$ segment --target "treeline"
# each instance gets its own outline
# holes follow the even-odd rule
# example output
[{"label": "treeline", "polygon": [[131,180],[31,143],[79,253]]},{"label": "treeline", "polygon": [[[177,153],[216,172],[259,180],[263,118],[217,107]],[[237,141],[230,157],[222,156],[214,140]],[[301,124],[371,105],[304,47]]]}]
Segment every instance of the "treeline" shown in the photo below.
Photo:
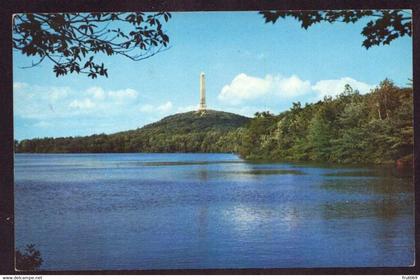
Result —
[{"label": "treeline", "polygon": [[300,102],[294,103],[291,109],[275,116],[269,112],[256,113],[253,119],[229,113],[209,110],[204,116],[193,112],[173,115],[139,129],[107,135],[103,134],[83,137],[44,138],[16,142],[16,152],[53,153],[65,153],[138,152],[235,152],[243,158],[252,160],[307,161],[349,163],[384,163],[404,158],[411,159],[413,151],[413,89],[396,87],[390,80],[385,80],[368,94],[362,95],[347,85],[342,93],[335,98],[326,97],[321,101],[303,106]]},{"label": "treeline", "polygon": [[385,163],[399,159],[412,157],[413,149],[413,93],[412,88],[401,88],[396,86],[389,80],[384,80],[379,86],[368,94],[362,95],[347,85],[342,93],[335,98],[327,97],[322,101],[302,107],[300,103],[294,103],[291,109],[278,115],[274,115],[269,112],[257,113],[243,134],[241,144],[237,152],[246,159],[265,159],[287,161],[308,161],[350,163]]},{"label": "treeline", "polygon": [[241,131],[235,129],[243,127],[248,123],[250,119],[239,115],[217,111],[209,110],[203,115],[196,112],[190,112],[169,116],[157,122],[135,130],[127,131],[108,135],[104,134],[95,135],[84,137],[70,137],[48,138],[25,140],[16,143],[15,149],[17,152],[36,153],[104,153],[133,152],[234,152],[237,140]]},{"label": "treeline", "polygon": [[201,133],[197,132],[182,134],[154,134],[142,133],[130,135],[115,135],[97,134],[85,137],[71,137],[45,138],[26,140],[16,143],[16,152],[23,153],[116,153],[139,152],[205,152],[209,153],[226,152],[235,152],[235,146],[232,140],[241,130],[229,132],[216,130]]}]

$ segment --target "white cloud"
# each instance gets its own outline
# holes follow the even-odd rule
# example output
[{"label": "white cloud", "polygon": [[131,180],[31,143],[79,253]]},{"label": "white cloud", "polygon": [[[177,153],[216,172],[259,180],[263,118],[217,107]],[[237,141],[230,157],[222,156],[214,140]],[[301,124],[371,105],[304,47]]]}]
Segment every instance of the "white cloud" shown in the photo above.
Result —
[{"label": "white cloud", "polygon": [[35,122],[34,126],[40,128],[45,128],[52,127],[52,125],[50,122],[42,121],[41,121],[36,123]]},{"label": "white cloud", "polygon": [[279,95],[287,97],[292,97],[300,95],[307,93],[310,89],[310,82],[301,80],[298,76],[294,75],[291,76],[287,78],[283,78],[279,76],[273,77],[274,85],[278,87],[276,91]]},{"label": "white cloud", "polygon": [[[369,92],[374,86],[354,79],[349,77],[344,77],[339,79],[321,80],[313,84],[307,80],[303,80],[296,75],[287,77],[280,75],[267,75],[263,78],[250,76],[242,73],[236,76],[229,84],[224,86],[218,96],[218,98],[222,103],[232,105],[244,105],[248,104],[257,105],[277,105],[280,103],[288,102],[289,103],[303,97],[311,102],[322,99],[325,95],[335,96],[343,92],[346,84],[348,84],[355,90],[357,89],[362,94]],[[252,101],[252,103],[246,103],[246,101]]]},{"label": "white cloud", "polygon": [[[23,118],[24,124],[20,127],[49,129],[62,128],[67,122],[70,127],[74,127],[76,132],[79,127],[90,131],[93,129],[99,133],[106,123],[106,132],[115,131],[137,127],[171,114],[177,112],[195,111],[199,104],[192,104],[191,100],[178,101],[174,104],[169,100],[159,100],[154,97],[146,101],[146,95],[140,94],[135,89],[127,88],[108,90],[99,86],[90,87],[80,90],[75,90],[69,87],[37,86],[15,81],[14,85],[14,115],[18,117],[21,122]],[[335,95],[342,92],[346,83],[364,93],[375,86],[348,77],[332,80],[322,80],[312,83],[297,76],[267,75],[263,77],[253,77],[243,73],[237,75],[231,82],[223,87],[219,94],[217,103],[210,97],[208,104],[209,108],[251,116],[258,111],[270,111],[276,113],[289,109],[292,101],[314,102],[326,95]]]},{"label": "white cloud", "polygon": [[106,95],[104,90],[100,87],[96,86],[92,87],[91,87],[86,90],[87,93],[92,95],[93,98],[97,99],[102,100],[104,99]]},{"label": "white cloud", "polygon": [[246,100],[254,100],[263,97],[275,96],[278,98],[292,98],[307,93],[310,89],[310,82],[302,80],[297,76],[293,75],[289,77],[284,77],[280,75],[267,75],[263,78],[249,76],[243,73],[241,73],[234,78],[230,84],[223,87],[218,97],[223,102],[234,105],[239,104]]},{"label": "white cloud", "polygon": [[14,84],[14,114],[23,118],[37,120],[49,120],[52,118],[65,118],[79,116],[92,117],[103,116],[114,117],[126,115],[134,112],[138,105],[138,91],[128,88],[108,91],[98,86],[88,88],[84,90],[76,91],[69,87],[36,86],[18,82]]},{"label": "white cloud", "polygon": [[86,98],[82,100],[73,100],[69,105],[70,108],[79,109],[90,109],[95,107],[95,103],[90,100],[89,98]]},{"label": "white cloud", "polygon": [[270,88],[270,82],[264,79],[248,76],[242,72],[234,78],[230,84],[223,87],[221,92],[218,97],[222,101],[224,101],[228,103],[237,104],[244,100],[251,100],[259,97],[263,95],[267,94]]},{"label": "white cloud", "polygon": [[13,90],[20,90],[27,87],[28,85],[27,83],[19,82],[14,82],[13,85]]},{"label": "white cloud", "polygon": [[[73,113],[68,107],[69,100],[68,100],[71,90],[67,87],[52,87],[32,86],[24,83],[15,83],[14,88],[14,114],[24,118],[31,118],[37,120],[45,119],[53,117],[59,117],[63,115],[69,115]],[[24,86],[20,85],[24,84]]]},{"label": "white cloud", "polygon": [[312,86],[312,90],[318,94],[316,98],[320,99],[327,95],[331,96],[335,96],[343,92],[346,84],[349,84],[354,90],[358,90],[362,94],[369,92],[376,85],[370,85],[366,83],[358,81],[352,78],[348,77],[344,77],[339,79],[323,80],[318,81],[315,85]]},{"label": "white cloud", "polygon": [[108,96],[118,103],[132,102],[137,99],[138,95],[139,95],[137,91],[133,89],[129,88],[126,89],[114,91],[110,91],[108,92]]},{"label": "white cloud", "polygon": [[53,133],[60,130],[69,131],[70,135],[76,135],[98,133],[110,133],[135,128],[159,119],[174,112],[174,104],[169,100],[156,100],[155,103],[145,101],[143,97],[134,89],[127,88],[110,90],[97,86],[79,90],[75,90],[69,87],[39,86],[21,83],[14,83],[14,115],[20,123],[16,134],[22,134],[30,137],[27,131],[39,131]]},{"label": "white cloud", "polygon": [[48,94],[48,98],[50,102],[53,102],[64,99],[69,95],[70,89],[69,87],[50,87],[47,94]]},{"label": "white cloud", "polygon": [[171,102],[169,101],[163,104],[158,106],[157,109],[158,111],[163,112],[167,112],[171,110],[173,106]]}]

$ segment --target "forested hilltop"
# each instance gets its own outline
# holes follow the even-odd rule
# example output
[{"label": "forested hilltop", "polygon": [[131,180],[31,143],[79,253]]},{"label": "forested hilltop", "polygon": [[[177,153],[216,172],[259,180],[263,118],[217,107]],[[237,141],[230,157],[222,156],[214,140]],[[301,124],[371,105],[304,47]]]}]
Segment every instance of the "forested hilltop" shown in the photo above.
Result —
[{"label": "forested hilltop", "polygon": [[48,138],[25,140],[16,143],[15,151],[19,152],[34,153],[69,153],[136,152],[233,152],[233,145],[225,139],[231,139],[238,128],[243,127],[250,121],[250,118],[230,113],[212,110],[206,110],[205,114],[194,111],[172,115],[164,118],[157,122],[150,124],[138,129],[106,135],[106,134],[93,135],[84,137],[70,137]]},{"label": "forested hilltop", "polygon": [[378,87],[367,94],[362,95],[348,86],[335,98],[327,97],[317,103],[301,105],[295,102],[290,110],[274,115],[268,112],[256,113],[253,119],[230,113],[210,110],[203,115],[196,112],[190,112],[173,115],[139,129],[107,135],[103,134],[84,137],[70,137],[24,140],[16,143],[16,152],[56,153],[111,152],[232,152],[237,153],[243,158],[253,160],[302,161],[334,162],[341,163],[384,163],[402,159],[411,159],[413,151],[413,89],[396,87],[390,80],[384,80]]}]

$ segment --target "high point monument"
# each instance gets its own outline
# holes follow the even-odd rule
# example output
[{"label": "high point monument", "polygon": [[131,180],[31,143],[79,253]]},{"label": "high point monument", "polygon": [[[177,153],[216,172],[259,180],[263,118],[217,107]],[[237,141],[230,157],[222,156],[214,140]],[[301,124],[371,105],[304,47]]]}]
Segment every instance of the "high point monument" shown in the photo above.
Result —
[{"label": "high point monument", "polygon": [[205,88],[205,74],[202,72],[201,71],[200,78],[200,101],[198,109],[199,112],[203,112],[207,109],[206,104],[206,100],[205,93],[206,95]]}]

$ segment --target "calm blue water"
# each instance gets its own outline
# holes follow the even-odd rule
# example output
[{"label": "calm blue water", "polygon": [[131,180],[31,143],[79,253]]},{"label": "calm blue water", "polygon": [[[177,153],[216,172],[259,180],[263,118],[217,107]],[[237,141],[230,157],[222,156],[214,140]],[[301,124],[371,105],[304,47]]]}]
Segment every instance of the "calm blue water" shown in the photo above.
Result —
[{"label": "calm blue water", "polygon": [[15,158],[15,197],[16,247],[20,248],[29,243],[35,243],[45,261],[41,269],[61,270],[110,269],[218,268],[313,267],[386,266],[408,266],[414,263],[414,242],[413,187],[411,179],[394,177],[388,169],[345,167],[335,168],[326,166],[262,163],[248,163],[231,154],[17,154]]}]

